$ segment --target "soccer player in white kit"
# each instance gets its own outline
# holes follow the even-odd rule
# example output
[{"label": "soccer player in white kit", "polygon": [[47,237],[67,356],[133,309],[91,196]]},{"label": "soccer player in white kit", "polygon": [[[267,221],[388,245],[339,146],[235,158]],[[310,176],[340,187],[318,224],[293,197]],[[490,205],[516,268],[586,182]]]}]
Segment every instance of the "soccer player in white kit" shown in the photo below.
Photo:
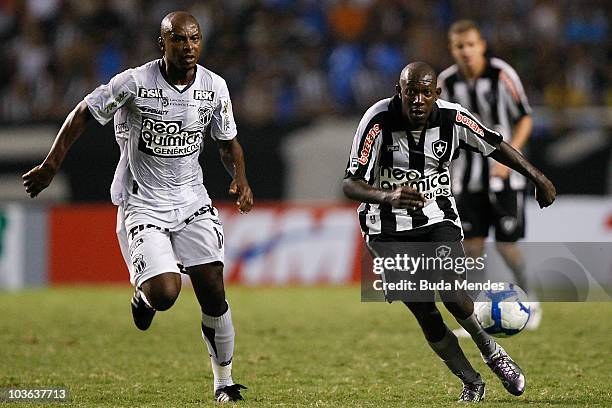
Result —
[{"label": "soccer player in white kit", "polygon": [[67,117],[44,161],[23,176],[26,192],[35,197],[51,183],[71,145],[83,132],[86,124],[92,117],[104,125],[115,117],[115,132],[122,152],[111,190],[112,201],[118,205],[118,239],[130,273],[130,279],[136,290],[131,304],[135,325],[142,330],[148,329],[156,312],[170,309],[181,290],[180,262],[191,280],[202,311],[201,332],[211,358],[214,378],[214,395],[218,402],[240,401],[242,385],[234,383],[231,375],[234,343],[234,330],[229,305],[225,299],[223,276],[224,239],[222,226],[205,188],[198,157],[207,134],[217,141],[223,163],[233,178],[230,189],[241,214],[250,211],[253,203],[252,193],[246,178],[243,151],[236,138],[237,133],[227,85],[221,77],[197,64],[201,52],[202,36],[198,21],[186,12],[172,12],[162,20],[159,44],[163,57],[136,68],[120,73],[85,97]]}]

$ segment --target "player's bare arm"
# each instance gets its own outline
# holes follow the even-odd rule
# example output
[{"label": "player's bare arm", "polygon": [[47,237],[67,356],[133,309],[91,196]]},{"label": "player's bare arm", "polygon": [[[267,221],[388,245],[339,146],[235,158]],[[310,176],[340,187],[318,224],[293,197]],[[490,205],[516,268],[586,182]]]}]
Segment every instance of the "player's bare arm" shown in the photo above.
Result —
[{"label": "player's bare arm", "polygon": [[424,196],[416,190],[408,186],[402,186],[390,191],[387,191],[373,187],[361,179],[346,178],[343,182],[343,191],[346,197],[353,200],[366,203],[389,204],[395,208],[399,208],[416,210],[423,207],[425,200]]},{"label": "player's bare arm", "polygon": [[253,195],[246,177],[245,163],[243,150],[236,137],[230,140],[218,140],[219,151],[221,159],[226,169],[233,179],[230,185],[229,194],[237,197],[236,205],[238,206],[240,212],[245,213],[249,212],[253,205]]},{"label": "player's bare arm", "polygon": [[502,141],[499,146],[490,156],[497,161],[507,166],[523,175],[532,181],[536,187],[536,198],[541,208],[548,207],[554,202],[556,195],[556,190],[552,182],[539,170],[534,166],[519,152],[510,145]]},{"label": "player's bare arm", "polygon": [[86,104],[83,100],[72,110],[65,120],[55,139],[53,144],[47,156],[42,163],[29,171],[22,176],[23,182],[27,193],[33,198],[37,196],[41,191],[48,187],[53,179],[71,146],[80,136],[83,132],[87,123],[92,117]]},{"label": "player's bare arm", "polygon": [[[525,115],[516,122],[512,138],[509,144],[520,153],[530,137],[533,126],[533,120],[531,116]],[[491,167],[490,177],[498,177],[505,179],[509,176],[510,170],[509,168],[500,163],[496,163]]]}]

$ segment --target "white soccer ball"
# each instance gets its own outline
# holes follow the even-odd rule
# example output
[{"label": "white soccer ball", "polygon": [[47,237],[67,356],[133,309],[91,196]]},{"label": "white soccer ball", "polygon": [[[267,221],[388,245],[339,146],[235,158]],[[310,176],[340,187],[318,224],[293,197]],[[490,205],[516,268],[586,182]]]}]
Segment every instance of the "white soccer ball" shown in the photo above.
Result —
[{"label": "white soccer ball", "polygon": [[504,290],[496,290],[482,291],[474,303],[475,315],[486,332],[496,337],[507,337],[515,335],[524,329],[531,315],[531,305],[525,292],[519,287],[512,283],[503,283]]}]

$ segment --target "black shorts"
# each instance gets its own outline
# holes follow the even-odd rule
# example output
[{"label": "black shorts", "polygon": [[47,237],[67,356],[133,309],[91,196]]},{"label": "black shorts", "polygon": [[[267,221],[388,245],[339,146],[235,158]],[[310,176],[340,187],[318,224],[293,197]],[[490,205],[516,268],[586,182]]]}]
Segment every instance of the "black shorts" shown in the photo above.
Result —
[{"label": "black shorts", "polygon": [[[419,267],[414,266],[410,271],[394,266],[386,266],[379,272],[385,284],[411,281],[415,283],[415,287],[419,287],[422,280],[430,283],[443,282],[451,283],[458,279],[463,279],[453,266],[458,258],[466,259],[462,243],[462,229],[450,222],[446,221],[408,231],[372,235],[368,237],[367,246],[372,258],[373,265],[376,265],[376,259],[402,257],[406,256],[414,259],[421,258],[422,262]],[[407,302],[413,302],[434,301],[434,289],[416,289],[410,290],[402,289],[394,290],[384,290],[384,296],[387,301],[399,300]],[[362,284],[368,285],[376,277],[364,276],[364,271],[373,270],[371,264],[362,270]]]},{"label": "black shorts", "polygon": [[487,237],[491,226],[495,227],[495,239],[499,242],[515,242],[525,236],[525,217],[524,204],[525,198],[524,191],[506,190],[496,193],[479,192],[475,193],[464,193],[456,197],[457,206],[466,239],[478,237]]},{"label": "black shorts", "polygon": [[378,242],[428,242],[434,243],[457,242],[461,242],[463,238],[461,229],[453,223],[449,221],[444,221],[427,226],[418,228],[412,230],[395,232],[390,233],[369,235],[368,240],[369,243]]}]

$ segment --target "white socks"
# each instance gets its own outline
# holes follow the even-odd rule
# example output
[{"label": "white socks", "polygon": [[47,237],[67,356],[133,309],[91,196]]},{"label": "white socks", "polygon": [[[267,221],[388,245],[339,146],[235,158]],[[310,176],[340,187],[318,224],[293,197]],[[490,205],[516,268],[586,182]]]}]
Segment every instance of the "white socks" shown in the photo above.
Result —
[{"label": "white socks", "polygon": [[214,358],[211,355],[211,362],[214,379],[213,388],[215,391],[220,388],[225,386],[234,384],[232,377],[232,365],[231,361],[227,366],[221,366],[216,363]]},{"label": "white socks", "polygon": [[207,315],[202,312],[202,336],[207,346],[211,360],[214,379],[214,386],[215,390],[224,386],[234,384],[231,375],[235,333],[231,315],[231,311],[228,303],[228,310],[222,315],[217,317]]}]

